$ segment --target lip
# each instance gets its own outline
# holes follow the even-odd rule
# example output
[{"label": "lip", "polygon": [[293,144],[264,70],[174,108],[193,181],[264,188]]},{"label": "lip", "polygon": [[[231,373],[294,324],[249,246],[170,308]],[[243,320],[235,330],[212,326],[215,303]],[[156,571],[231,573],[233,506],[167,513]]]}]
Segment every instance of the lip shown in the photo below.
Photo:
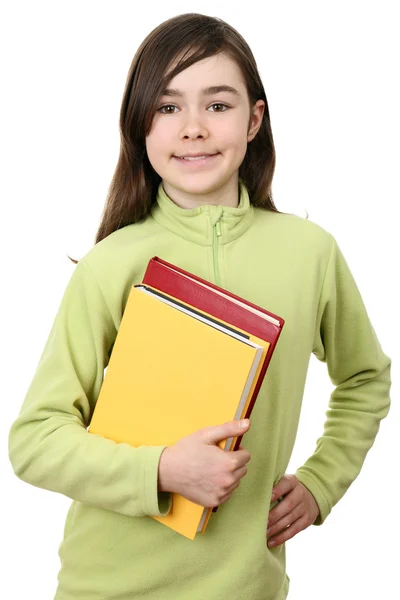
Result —
[{"label": "lip", "polygon": [[178,158],[182,158],[183,156],[187,157],[191,157],[208,156],[206,157],[211,156],[218,153],[205,153],[200,152],[196,153],[189,153],[182,155],[177,156]]},{"label": "lip", "polygon": [[199,167],[211,164],[213,163],[215,159],[220,153],[209,155],[199,153],[197,154],[190,154],[184,155],[190,157],[203,156],[207,157],[203,159],[191,160],[187,160],[180,158],[176,156],[173,156],[174,159],[184,166],[192,168],[195,167]]}]

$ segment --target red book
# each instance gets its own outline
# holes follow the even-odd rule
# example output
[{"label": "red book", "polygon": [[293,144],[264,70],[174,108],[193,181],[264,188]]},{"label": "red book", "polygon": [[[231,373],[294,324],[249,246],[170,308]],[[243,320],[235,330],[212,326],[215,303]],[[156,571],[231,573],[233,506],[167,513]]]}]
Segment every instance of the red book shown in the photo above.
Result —
[{"label": "red book", "polygon": [[[266,341],[270,344],[262,370],[246,413],[246,418],[250,417],[253,408],[266,372],[284,324],[284,319],[222,288],[157,257],[153,257],[149,262],[142,282],[152,287],[228,323],[241,329]],[[238,449],[241,442],[242,436],[237,438],[233,451]],[[216,506],[213,511],[217,510]]]},{"label": "red book", "polygon": [[[246,414],[246,419],[250,416],[265,374],[284,324],[284,319],[224,289],[157,257],[153,257],[149,262],[143,279],[143,283],[159,290],[209,314],[260,338],[269,342],[270,344],[260,377],[255,389]],[[242,438],[238,437],[234,450],[238,448]],[[263,318],[257,313],[261,313],[269,318]],[[248,307],[258,311],[253,313]],[[240,303],[233,302],[232,299]]]}]

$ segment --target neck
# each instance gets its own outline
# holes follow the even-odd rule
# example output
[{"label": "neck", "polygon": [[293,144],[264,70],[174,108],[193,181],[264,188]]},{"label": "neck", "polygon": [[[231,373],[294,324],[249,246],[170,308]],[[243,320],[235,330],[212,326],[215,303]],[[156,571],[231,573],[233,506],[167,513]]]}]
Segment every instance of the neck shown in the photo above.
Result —
[{"label": "neck", "polygon": [[162,179],[162,185],[165,192],[174,203],[181,208],[192,209],[204,205],[220,205],[230,207],[237,208],[239,204],[239,188],[238,173],[236,177],[232,177],[229,181],[215,189],[211,187],[198,193],[194,193],[183,188],[170,184],[166,181]]},{"label": "neck", "polygon": [[215,205],[202,205],[191,209],[179,207],[166,193],[161,182],[158,187],[156,202],[152,205],[151,212],[152,217],[163,227],[182,237],[202,246],[214,246],[214,226],[216,222],[220,222],[220,232],[219,243],[224,245],[240,236],[251,224],[255,216],[255,212],[250,200],[248,191],[243,181],[239,180],[240,186],[240,203],[238,207]]}]

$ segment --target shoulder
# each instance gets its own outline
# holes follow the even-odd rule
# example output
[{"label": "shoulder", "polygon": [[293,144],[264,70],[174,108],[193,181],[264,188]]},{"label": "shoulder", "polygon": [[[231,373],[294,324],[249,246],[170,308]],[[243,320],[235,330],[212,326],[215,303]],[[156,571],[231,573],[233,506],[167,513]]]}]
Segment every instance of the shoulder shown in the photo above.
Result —
[{"label": "shoulder", "polygon": [[84,279],[88,288],[96,293],[100,292],[113,316],[116,322],[121,317],[121,312],[129,294],[132,284],[141,281],[150,257],[154,255],[155,240],[159,240],[159,225],[152,219],[148,218],[138,223],[131,224],[113,232],[97,243],[81,256],[76,266],[77,276],[79,272]]},{"label": "shoulder", "polygon": [[122,270],[126,264],[129,269],[136,259],[140,257],[143,246],[145,246],[147,241],[157,235],[159,226],[150,216],[140,222],[128,225],[111,233],[105,238],[98,242],[83,255],[80,260],[86,263],[86,265],[96,273],[103,272],[115,269]]},{"label": "shoulder", "polygon": [[334,236],[328,231],[314,221],[290,213],[276,212],[258,208],[254,208],[256,216],[255,221],[259,227],[273,239],[276,244],[284,246],[288,250],[301,253],[308,253],[312,251],[317,254],[329,257],[335,242]]},{"label": "shoulder", "polygon": [[81,256],[76,267],[76,271],[83,279],[87,294],[92,294],[98,297],[102,297],[108,308],[115,323],[119,323],[126,302],[133,284],[141,281],[149,259],[154,253],[155,240],[159,240],[159,226],[150,216],[137,223],[127,225],[113,232],[93,246]]}]

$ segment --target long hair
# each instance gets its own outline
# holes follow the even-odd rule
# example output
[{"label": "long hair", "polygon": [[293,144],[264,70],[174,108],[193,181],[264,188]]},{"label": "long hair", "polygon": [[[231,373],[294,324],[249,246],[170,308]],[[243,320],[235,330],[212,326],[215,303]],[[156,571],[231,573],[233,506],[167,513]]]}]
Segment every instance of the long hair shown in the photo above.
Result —
[{"label": "long hair", "polygon": [[[253,140],[248,143],[244,159],[239,169],[239,175],[248,190],[251,204],[278,213],[273,201],[271,188],[276,159],[267,100],[264,89],[252,51],[242,36],[230,25],[218,18],[195,13],[187,13],[166,20],[153,30],[144,40],[135,54],[128,73],[121,106],[119,124],[121,141],[119,159],[109,188],[100,223],[95,238],[95,244],[117,230],[143,219],[148,215],[155,200],[161,179],[150,164],[146,151],[145,140],[150,131],[159,100],[168,83],[179,73],[199,61],[222,52],[237,63],[244,78],[250,103],[253,107],[257,100],[262,99],[265,104],[261,127]],[[168,71],[175,62],[175,67]]]}]

